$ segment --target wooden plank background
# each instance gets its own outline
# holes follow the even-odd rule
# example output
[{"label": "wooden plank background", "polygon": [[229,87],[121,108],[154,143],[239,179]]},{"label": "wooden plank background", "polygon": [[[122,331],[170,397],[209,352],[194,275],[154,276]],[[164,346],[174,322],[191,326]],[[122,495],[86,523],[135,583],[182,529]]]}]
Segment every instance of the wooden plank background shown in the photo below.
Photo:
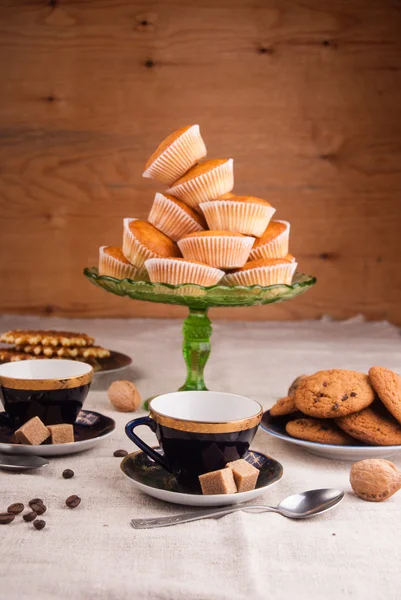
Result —
[{"label": "wooden plank background", "polygon": [[292,319],[321,317],[346,318],[361,312],[369,319],[386,318],[401,325],[401,3],[397,0],[168,0],[137,2],[130,0],[18,0],[0,2],[0,182],[1,205],[0,264],[0,312],[96,316],[184,315],[185,309],[136,302],[115,297],[93,287],[82,277],[83,266],[96,264],[98,245],[119,243],[125,215],[146,218],[158,184],[141,178],[145,160],[162,138],[176,128],[195,122],[199,123],[211,157],[234,157],[236,192],[266,197],[277,209],[276,216],[292,222],[291,252],[297,256],[300,270],[318,276],[316,289],[294,301],[264,308],[217,310],[214,316],[250,319]]}]

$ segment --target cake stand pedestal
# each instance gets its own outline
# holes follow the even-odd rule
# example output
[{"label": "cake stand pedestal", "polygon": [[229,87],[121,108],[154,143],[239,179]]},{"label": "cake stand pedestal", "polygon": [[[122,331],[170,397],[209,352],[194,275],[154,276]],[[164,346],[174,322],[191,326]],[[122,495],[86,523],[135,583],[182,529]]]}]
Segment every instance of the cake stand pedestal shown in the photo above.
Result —
[{"label": "cake stand pedestal", "polygon": [[256,306],[284,301],[292,299],[308,290],[315,284],[316,280],[313,276],[296,273],[291,285],[280,284],[264,287],[258,285],[246,287],[217,285],[209,287],[204,287],[192,284],[172,285],[130,280],[126,279],[120,280],[107,276],[100,276],[97,269],[93,267],[84,269],[84,274],[91,282],[107,291],[120,296],[127,296],[133,299],[168,304],[185,306],[189,308],[189,314],[183,325],[183,354],[187,369],[187,379],[179,391],[196,390],[207,390],[204,379],[204,369],[211,351],[210,339],[212,332],[212,325],[207,313],[210,307]]}]

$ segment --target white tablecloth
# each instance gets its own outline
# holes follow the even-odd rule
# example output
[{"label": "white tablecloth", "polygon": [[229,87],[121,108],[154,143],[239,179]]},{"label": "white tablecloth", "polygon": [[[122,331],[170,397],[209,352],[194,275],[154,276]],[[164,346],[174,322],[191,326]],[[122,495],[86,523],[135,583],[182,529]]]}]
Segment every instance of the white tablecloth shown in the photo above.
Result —
[{"label": "white tablecloth", "polygon": [[[26,501],[40,495],[48,506],[45,529],[39,532],[20,518],[1,528],[0,555],[0,599],[5,600],[98,600],[149,599],[205,600],[314,599],[336,600],[341,598],[387,600],[401,598],[401,494],[382,504],[366,503],[348,493],[342,504],[335,510],[313,520],[297,522],[272,514],[256,515],[237,513],[218,520],[202,521],[166,529],[135,531],[130,526],[130,518],[173,514],[186,509],[158,501],[138,493],[122,475],[113,451],[119,448],[135,450],[124,434],[124,425],[132,416],[114,412],[105,393],[111,380],[123,377],[135,381],[143,397],[177,389],[183,383],[185,371],[181,353],[181,322],[170,320],[74,320],[1,317],[0,328],[63,328],[91,333],[103,345],[132,355],[133,367],[117,376],[100,376],[94,383],[85,405],[115,418],[117,426],[113,436],[98,447],[76,456],[52,459],[50,467],[32,474],[0,473],[0,512],[13,502]],[[208,388],[239,393],[255,398],[268,408],[297,375],[331,367],[367,370],[373,363],[401,370],[401,340],[397,329],[385,323],[365,323],[358,318],[352,322],[252,323],[215,322],[212,341],[213,349],[206,373]],[[318,487],[340,487],[350,493],[348,478],[350,464],[318,458],[258,431],[253,447],[277,458],[284,465],[284,478],[260,500],[273,504],[291,493]],[[83,503],[75,510],[68,509],[63,502],[71,493],[80,495]],[[75,470],[75,478],[65,481],[60,475],[65,467]],[[401,455],[393,461],[401,468]],[[150,431],[145,438],[152,441]]]}]

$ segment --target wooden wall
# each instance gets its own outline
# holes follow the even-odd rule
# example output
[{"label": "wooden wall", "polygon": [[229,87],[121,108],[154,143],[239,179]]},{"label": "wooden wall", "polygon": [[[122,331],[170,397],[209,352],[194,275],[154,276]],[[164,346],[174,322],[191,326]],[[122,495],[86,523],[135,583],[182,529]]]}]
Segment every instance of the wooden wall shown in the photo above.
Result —
[{"label": "wooden wall", "polygon": [[277,207],[277,217],[292,221],[291,251],[298,257],[300,270],[318,276],[316,289],[294,301],[264,308],[221,310],[216,314],[226,318],[271,319],[315,318],[325,314],[342,319],[361,312],[371,319],[386,318],[401,325],[401,3],[397,0],[163,0],[137,2],[132,0],[0,0],[0,192],[1,196],[0,271],[0,312],[98,316],[183,315],[183,309],[136,302],[112,296],[90,285],[82,276],[83,266],[96,264],[98,245],[120,243],[123,216],[146,217],[158,184],[141,178],[144,163],[159,141],[172,130],[190,123],[199,122],[211,157],[234,157],[237,192],[262,196]]}]

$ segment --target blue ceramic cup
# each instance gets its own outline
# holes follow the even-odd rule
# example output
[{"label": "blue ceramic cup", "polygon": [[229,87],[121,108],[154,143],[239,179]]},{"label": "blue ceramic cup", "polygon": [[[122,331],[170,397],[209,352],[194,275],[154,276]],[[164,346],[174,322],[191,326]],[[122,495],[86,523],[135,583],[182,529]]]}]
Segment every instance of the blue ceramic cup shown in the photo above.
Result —
[{"label": "blue ceramic cup", "polygon": [[[229,462],[243,457],[250,447],[263,415],[263,409],[259,403],[246,397],[228,393],[207,391],[189,391],[165,394],[152,399],[149,416],[134,419],[128,423],[125,430],[128,437],[144,452],[157,463],[180,479],[195,479],[201,474],[222,468]],[[134,430],[141,425],[146,425],[155,433],[163,453],[157,452],[141,439]]]},{"label": "blue ceramic cup", "polygon": [[16,429],[35,416],[39,417],[45,425],[49,425],[61,423],[74,423],[89,391],[93,374],[93,368],[86,363],[70,360],[41,359],[6,363],[0,366],[0,398],[12,426]]}]

